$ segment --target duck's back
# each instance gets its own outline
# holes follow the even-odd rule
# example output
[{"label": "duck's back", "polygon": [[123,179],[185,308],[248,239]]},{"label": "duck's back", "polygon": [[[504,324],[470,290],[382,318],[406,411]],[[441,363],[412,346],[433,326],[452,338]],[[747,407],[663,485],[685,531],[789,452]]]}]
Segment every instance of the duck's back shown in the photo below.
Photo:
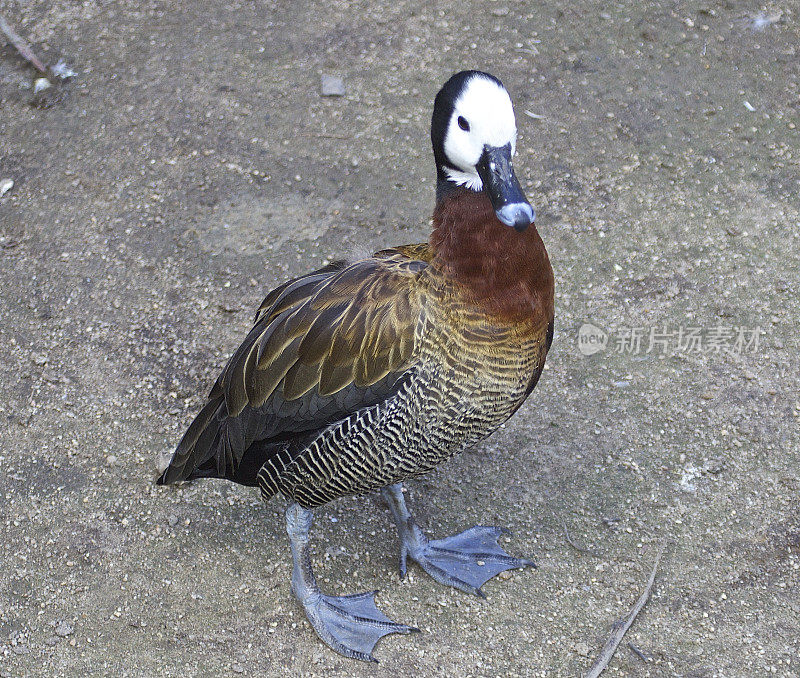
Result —
[{"label": "duck's back", "polygon": [[340,262],[283,284],[268,295],[257,312],[253,328],[222,371],[202,409],[187,430],[158,483],[165,484],[201,477],[223,478],[247,485],[256,485],[258,471],[270,458],[288,464],[330,426],[391,397],[416,361],[414,353],[414,336],[422,302],[419,277],[428,264],[398,248],[349,264]]}]

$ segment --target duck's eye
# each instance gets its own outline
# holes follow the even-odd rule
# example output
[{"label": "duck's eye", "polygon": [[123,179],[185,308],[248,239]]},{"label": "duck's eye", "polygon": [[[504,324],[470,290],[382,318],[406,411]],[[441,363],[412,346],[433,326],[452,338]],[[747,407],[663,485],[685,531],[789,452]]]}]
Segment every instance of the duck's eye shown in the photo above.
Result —
[{"label": "duck's eye", "polygon": [[463,116],[459,116],[457,120],[458,125],[461,129],[465,131],[469,131],[470,130],[470,126],[468,122]]}]

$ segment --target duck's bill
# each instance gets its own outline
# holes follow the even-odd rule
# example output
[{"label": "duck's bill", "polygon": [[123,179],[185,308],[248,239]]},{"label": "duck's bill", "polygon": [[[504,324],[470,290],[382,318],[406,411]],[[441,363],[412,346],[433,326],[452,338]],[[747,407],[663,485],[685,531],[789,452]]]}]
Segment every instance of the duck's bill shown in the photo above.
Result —
[{"label": "duck's bill", "polygon": [[483,153],[477,165],[477,170],[499,221],[522,232],[535,220],[535,212],[525,196],[517,179],[513,169],[510,144],[500,147],[485,146]]}]

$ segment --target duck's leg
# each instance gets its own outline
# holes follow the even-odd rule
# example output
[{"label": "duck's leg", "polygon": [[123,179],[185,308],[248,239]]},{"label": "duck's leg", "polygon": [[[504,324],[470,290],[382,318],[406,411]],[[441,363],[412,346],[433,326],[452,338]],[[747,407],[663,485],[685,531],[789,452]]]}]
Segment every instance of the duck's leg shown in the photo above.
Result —
[{"label": "duck's leg", "polygon": [[345,656],[371,662],[377,662],[371,653],[377,641],[385,635],[392,633],[409,633],[418,629],[393,622],[376,607],[373,600],[376,591],[339,597],[323,595],[317,585],[311,564],[309,549],[309,533],[312,521],[312,513],[295,503],[289,506],[286,512],[287,530],[290,540],[293,559],[292,590],[305,609],[307,617],[319,637],[332,649]]},{"label": "duck's leg", "polygon": [[408,557],[414,560],[438,582],[486,598],[480,588],[484,583],[504,570],[525,567],[537,567],[533,561],[511,557],[497,543],[498,536],[508,530],[502,528],[485,526],[475,526],[459,534],[438,540],[429,540],[414,520],[406,506],[401,483],[382,488],[382,494],[392,512],[401,539],[400,566],[400,575],[405,578]]}]

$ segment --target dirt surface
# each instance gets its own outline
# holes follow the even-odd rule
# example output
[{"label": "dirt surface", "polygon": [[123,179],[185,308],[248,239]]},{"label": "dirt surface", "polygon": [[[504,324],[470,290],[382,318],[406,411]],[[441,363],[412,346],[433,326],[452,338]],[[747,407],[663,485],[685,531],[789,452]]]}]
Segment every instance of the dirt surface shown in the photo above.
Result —
[{"label": "dirt surface", "polygon": [[[800,676],[800,359],[798,351],[800,240],[800,12],[797,4],[716,3],[466,2],[317,3],[0,0],[0,11],[50,64],[62,56],[78,74],[47,99],[32,106],[34,73],[9,46],[0,48],[0,177],[15,183],[0,199],[0,437],[0,676],[579,676],[588,668],[616,619],[626,614],[642,590],[661,540],[668,544],[652,596],[606,671],[608,676]],[[428,136],[433,95],[450,73],[473,66],[502,78],[515,101],[520,137],[517,164],[557,274],[556,337],[544,377],[526,405],[492,438],[409,487],[411,508],[431,535],[443,536],[477,523],[509,526],[508,551],[537,558],[539,569],[497,578],[486,585],[487,602],[443,588],[414,566],[406,582],[396,575],[397,541],[387,512],[376,497],[342,500],[317,511],[312,543],[321,584],[338,594],[380,588],[378,603],[391,618],[419,626],[420,635],[387,637],[376,647],[377,667],[341,658],[319,643],[289,591],[290,560],[280,501],[264,507],[254,491],[217,481],[156,489],[156,460],[176,444],[267,289],[330,259],[426,239],[435,178]],[[321,75],[343,78],[345,97],[320,97]]]}]

